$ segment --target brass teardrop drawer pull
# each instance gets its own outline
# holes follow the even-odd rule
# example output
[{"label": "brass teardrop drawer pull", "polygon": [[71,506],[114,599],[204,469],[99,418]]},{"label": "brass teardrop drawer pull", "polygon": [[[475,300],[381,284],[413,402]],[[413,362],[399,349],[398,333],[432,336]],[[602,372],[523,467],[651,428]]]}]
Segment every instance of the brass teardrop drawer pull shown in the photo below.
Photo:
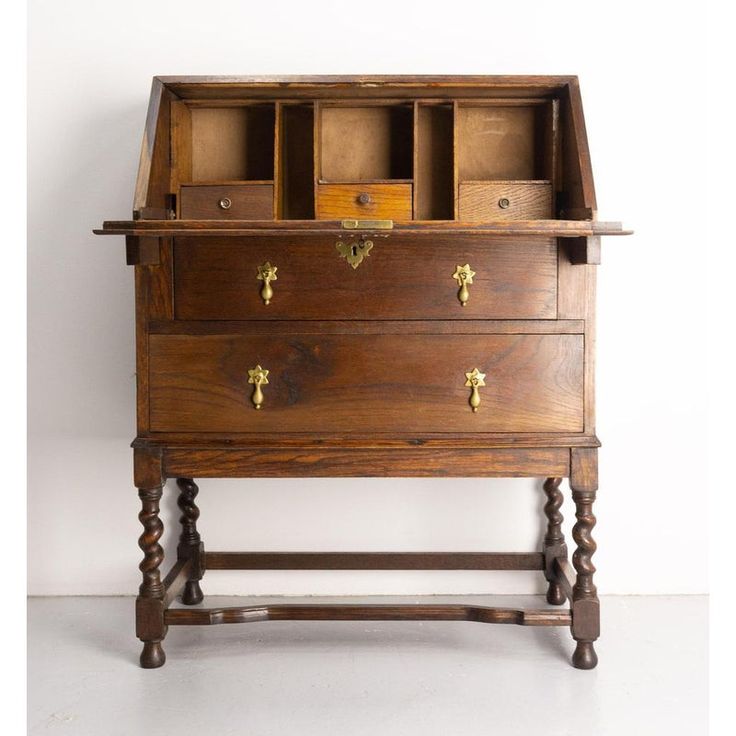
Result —
[{"label": "brass teardrop drawer pull", "polygon": [[273,297],[273,289],[270,282],[278,280],[276,273],[277,271],[277,267],[273,265],[268,261],[257,267],[257,280],[264,282],[260,292],[261,297],[265,305],[268,305]]},{"label": "brass teardrop drawer pull", "polygon": [[471,394],[469,399],[469,403],[473,412],[477,412],[479,406],[481,402],[479,388],[485,386],[485,380],[486,374],[480,372],[478,368],[473,368],[472,371],[465,373],[466,378],[465,387],[471,388]]},{"label": "brass teardrop drawer pull", "polygon": [[453,277],[460,288],[457,295],[462,306],[466,305],[470,297],[468,286],[473,283],[473,278],[476,274],[467,263],[463,265],[457,265]]},{"label": "brass teardrop drawer pull", "polygon": [[261,387],[269,383],[268,378],[269,370],[263,369],[260,365],[256,365],[256,367],[248,370],[249,377],[247,383],[255,385],[251,399],[254,405],[255,409],[260,410],[264,400],[264,395]]}]

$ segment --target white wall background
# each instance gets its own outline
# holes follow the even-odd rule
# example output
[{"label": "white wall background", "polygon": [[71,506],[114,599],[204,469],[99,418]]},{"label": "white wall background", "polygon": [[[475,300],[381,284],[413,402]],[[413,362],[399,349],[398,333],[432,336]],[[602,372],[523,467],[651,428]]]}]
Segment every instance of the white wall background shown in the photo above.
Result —
[{"label": "white wall background", "polygon": [[[697,222],[703,216],[702,67],[686,41],[701,34],[701,16],[686,3],[495,2],[372,2],[367,6],[335,1],[272,3],[128,0],[124,3],[31,0],[29,56],[29,590],[31,594],[133,594],[138,586],[138,501],[132,482],[130,441],[134,434],[133,271],[124,264],[124,239],[91,235],[103,219],[128,219],[151,78],[155,74],[402,73],[579,74],[602,219],[621,219],[636,230],[635,237],[604,239],[603,264],[599,271],[598,430],[603,442],[597,529],[597,580],[602,593],[698,593],[706,591],[704,486],[705,348],[701,335],[706,300],[704,243]],[[202,538],[210,549],[537,550],[543,523],[541,485],[531,480],[434,479],[202,481],[200,497]],[[541,575],[531,573],[377,572],[217,572],[205,577],[206,593],[321,593],[542,592]],[[169,488],[164,500],[164,522],[176,533],[175,489]]]}]

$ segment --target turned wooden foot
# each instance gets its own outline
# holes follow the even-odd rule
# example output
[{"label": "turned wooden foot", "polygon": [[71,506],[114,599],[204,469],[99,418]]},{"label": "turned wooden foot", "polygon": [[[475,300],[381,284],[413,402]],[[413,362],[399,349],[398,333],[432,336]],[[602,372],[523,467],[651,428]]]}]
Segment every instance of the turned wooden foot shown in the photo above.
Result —
[{"label": "turned wooden foot", "polygon": [[204,597],[199,582],[203,576],[203,568],[204,548],[197,527],[197,522],[200,512],[195,502],[199,489],[193,479],[187,478],[180,478],[176,480],[180,491],[178,499],[178,505],[182,513],[180,518],[181,532],[177,553],[178,559],[191,559],[191,571],[189,579],[186,583],[181,598],[182,603],[189,605],[201,603]]},{"label": "turned wooden foot", "polygon": [[563,516],[560,510],[563,503],[563,494],[560,488],[563,478],[548,478],[542,486],[547,497],[547,502],[544,507],[544,511],[547,518],[547,530],[544,538],[543,551],[545,558],[545,576],[549,583],[546,598],[548,603],[554,605],[561,605],[565,603],[566,599],[565,593],[557,581],[554,566],[554,560],[558,557],[567,558],[567,549],[562,531]]},{"label": "turned wooden foot", "polygon": [[166,656],[160,641],[145,641],[140,657],[140,663],[142,668],[151,669],[163,666],[166,660]]},{"label": "turned wooden foot", "polygon": [[575,668],[587,670],[595,668],[598,663],[598,657],[592,641],[578,641],[572,659],[572,663]]},{"label": "turned wooden foot", "polygon": [[189,605],[195,605],[202,602],[204,596],[198,580],[190,580],[186,582],[181,598],[182,603]]},{"label": "turned wooden foot", "polygon": [[557,582],[549,582],[546,598],[548,604],[560,606],[566,602],[566,597],[562,588]]}]

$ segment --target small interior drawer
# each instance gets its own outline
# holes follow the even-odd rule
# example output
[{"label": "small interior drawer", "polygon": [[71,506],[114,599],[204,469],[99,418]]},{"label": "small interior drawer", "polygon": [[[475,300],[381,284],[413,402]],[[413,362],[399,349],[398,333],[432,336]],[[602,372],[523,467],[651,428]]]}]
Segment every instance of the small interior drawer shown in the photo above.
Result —
[{"label": "small interior drawer", "polygon": [[317,219],[364,218],[402,220],[412,220],[412,183],[349,183],[333,184],[318,184],[317,203]]},{"label": "small interior drawer", "polygon": [[552,194],[550,182],[467,182],[459,184],[459,220],[466,222],[475,222],[504,219],[521,220],[550,219],[552,215]]},{"label": "small interior drawer", "polygon": [[182,185],[180,191],[180,218],[185,219],[218,219],[253,220],[273,218],[273,195],[274,189],[272,183],[260,183],[256,184],[240,184]]}]

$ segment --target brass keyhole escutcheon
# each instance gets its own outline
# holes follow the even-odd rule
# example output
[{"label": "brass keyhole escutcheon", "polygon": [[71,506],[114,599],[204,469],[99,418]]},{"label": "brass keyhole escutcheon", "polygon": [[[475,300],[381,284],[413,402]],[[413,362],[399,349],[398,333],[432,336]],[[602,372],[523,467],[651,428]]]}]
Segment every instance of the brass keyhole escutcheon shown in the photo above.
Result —
[{"label": "brass keyhole escutcheon", "polygon": [[467,263],[463,265],[457,265],[455,271],[452,276],[456,281],[459,287],[457,296],[462,306],[467,304],[470,295],[468,286],[473,283],[473,278],[476,274]]},{"label": "brass keyhole escutcheon", "polygon": [[218,204],[221,209],[226,210],[231,208],[232,204],[232,200],[226,197],[224,197],[219,200]]},{"label": "brass keyhole escutcheon", "polygon": [[255,409],[259,410],[263,404],[264,398],[263,392],[261,387],[269,383],[268,378],[269,370],[262,368],[259,364],[254,368],[248,370],[249,377],[248,379],[248,383],[254,385],[254,390],[251,399]]},{"label": "brass keyhole escutcheon", "polygon": [[257,267],[257,280],[262,281],[263,285],[260,291],[261,298],[262,298],[265,305],[268,305],[273,297],[273,289],[270,282],[278,280],[277,273],[278,268],[268,261]]},{"label": "brass keyhole escutcheon", "polygon": [[364,258],[368,256],[373,246],[373,242],[369,240],[361,240],[359,241],[337,241],[336,248],[341,257],[346,259],[353,269],[357,269],[362,262]]},{"label": "brass keyhole escutcheon", "polygon": [[469,403],[473,412],[477,412],[481,402],[479,388],[485,386],[485,380],[486,374],[480,372],[478,368],[474,368],[469,372],[465,372],[466,379],[465,386],[471,388],[471,394],[469,399]]}]

